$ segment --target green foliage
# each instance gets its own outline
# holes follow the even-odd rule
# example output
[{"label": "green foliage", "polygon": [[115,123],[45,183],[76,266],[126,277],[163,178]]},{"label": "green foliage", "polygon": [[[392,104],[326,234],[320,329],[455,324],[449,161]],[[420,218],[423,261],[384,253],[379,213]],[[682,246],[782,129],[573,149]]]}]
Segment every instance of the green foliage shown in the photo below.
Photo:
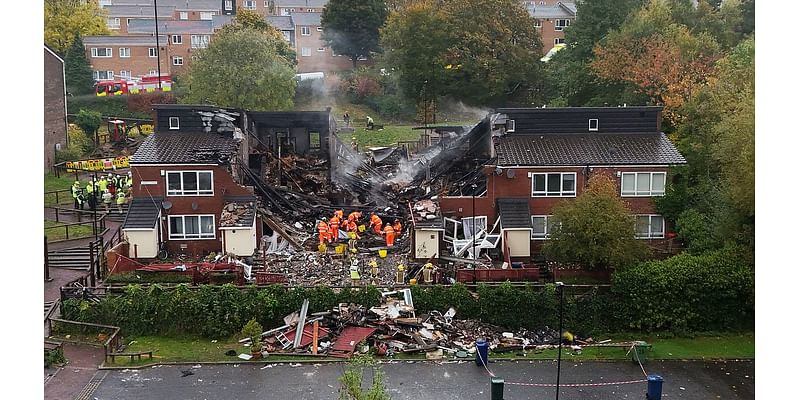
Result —
[{"label": "green foliage", "polygon": [[106,22],[105,11],[98,4],[97,0],[44,0],[44,43],[59,54],[64,54],[71,45],[76,34],[82,37],[93,35],[110,35]]},{"label": "green foliage", "polygon": [[44,363],[45,369],[53,365],[61,365],[66,363],[66,359],[63,353],[63,347],[58,347],[57,349],[46,351],[44,353]]},{"label": "green foliage", "polygon": [[292,108],[296,85],[292,65],[278,52],[284,45],[284,39],[250,28],[243,28],[218,32],[208,48],[201,50],[191,65],[186,78],[188,82],[187,93],[180,100],[184,103],[209,104],[258,111],[269,111],[284,110]]},{"label": "green foliage", "polygon": [[112,274],[107,277],[105,281],[106,284],[122,284],[145,283],[191,283],[192,279],[191,276],[179,273],[171,272],[159,272],[137,271],[122,273]]},{"label": "green foliage", "polygon": [[[348,361],[347,368],[343,374],[338,379],[341,385],[339,391],[339,400],[390,400],[391,398],[387,392],[383,382],[385,375],[372,358],[368,356],[355,355],[352,359]],[[362,387],[363,377],[364,370],[368,368],[372,370],[372,381],[369,390],[365,391]]]},{"label": "green foliage", "polygon": [[[517,0],[508,0],[441,2],[427,0],[414,3],[392,13],[381,33],[381,43],[385,50],[388,69],[401,73],[401,85],[406,96],[418,103],[429,102],[443,96],[449,95],[470,104],[487,105],[528,104],[537,97],[541,75],[539,59],[542,54],[541,41],[530,16]],[[469,29],[464,28],[465,21],[469,21]]]},{"label": "green foliage", "polygon": [[165,92],[157,91],[150,93],[141,93],[133,95],[123,96],[127,98],[127,111],[134,113],[138,113],[148,115],[154,119],[153,104],[175,104],[177,101],[176,96],[171,92]]},{"label": "green foliage", "polygon": [[612,292],[620,306],[614,309],[615,318],[629,328],[645,330],[697,331],[710,330],[752,329],[754,317],[754,272],[751,266],[742,263],[739,255],[728,249],[696,255],[683,254],[661,261],[652,261],[615,273],[612,279]]},{"label": "green foliage", "polygon": [[242,329],[241,334],[241,338],[247,338],[251,340],[251,350],[255,352],[261,351],[262,346],[261,341],[261,335],[264,331],[262,326],[255,318],[251,318],[248,322]]},{"label": "green foliage", "polygon": [[369,57],[371,53],[380,51],[379,40],[379,29],[383,26],[389,13],[383,0],[330,0],[325,7],[321,15],[321,25],[323,29],[322,40],[338,54],[349,56],[353,62],[353,70],[357,65],[357,58],[362,57]]},{"label": "green foliage", "polygon": [[254,11],[246,9],[238,9],[232,24],[227,24],[220,29],[220,32],[232,32],[240,30],[249,29],[255,30],[263,33],[275,42],[276,52],[292,66],[297,64],[296,52],[291,46],[283,37],[281,31],[268,22],[262,15]]},{"label": "green foliage", "polygon": [[81,109],[78,113],[75,118],[75,123],[88,137],[93,138],[98,131],[103,121],[101,113],[94,111],[92,111]]},{"label": "green foliage", "polygon": [[588,188],[573,201],[560,203],[553,211],[550,239],[543,247],[542,251],[550,259],[564,263],[577,262],[589,269],[619,268],[631,265],[645,257],[648,251],[643,243],[635,238],[635,221],[630,211],[620,197],[614,180],[606,175],[594,175],[589,180]]},{"label": "green foliage", "polygon": [[151,112],[136,112],[128,110],[128,98],[132,96],[114,96],[98,97],[92,94],[90,95],[70,96],[67,100],[68,114],[76,114],[82,109],[100,112],[102,115],[119,117],[120,118],[152,118]]},{"label": "green foliage", "polygon": [[93,80],[92,71],[85,52],[83,42],[80,36],[76,33],[71,45],[67,50],[64,59],[64,69],[67,92],[72,95],[76,95],[93,94]]}]

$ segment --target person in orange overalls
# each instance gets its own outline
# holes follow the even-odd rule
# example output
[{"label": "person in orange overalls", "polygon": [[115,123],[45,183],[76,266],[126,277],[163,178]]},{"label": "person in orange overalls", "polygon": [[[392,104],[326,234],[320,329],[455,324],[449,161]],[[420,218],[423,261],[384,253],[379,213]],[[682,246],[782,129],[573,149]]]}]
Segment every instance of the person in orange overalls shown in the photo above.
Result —
[{"label": "person in orange overalls", "polygon": [[326,218],[323,217],[321,221],[319,223],[317,228],[318,228],[319,233],[320,245],[322,245],[329,241],[329,228],[327,223],[326,222]]},{"label": "person in orange overalls", "polygon": [[352,211],[348,216],[348,222],[353,221],[351,222],[357,223],[359,223],[358,222],[362,216],[362,213],[357,211]]},{"label": "person in orange overalls", "polygon": [[334,215],[339,218],[340,221],[343,221],[344,219],[344,213],[342,209],[341,209],[334,211]]},{"label": "person in orange overalls", "polygon": [[358,234],[358,230],[356,222],[353,220],[348,220],[346,223],[346,230],[349,234],[351,231],[356,239],[360,239],[360,235]]},{"label": "person in orange overalls", "polygon": [[374,213],[371,213],[370,223],[369,227],[373,229],[376,234],[382,236],[383,232],[382,231],[382,226],[383,226],[381,218]]},{"label": "person in orange overalls", "polygon": [[394,222],[393,227],[396,237],[399,237],[402,231],[402,226],[399,219],[395,219]]},{"label": "person in orange overalls", "polygon": [[385,236],[386,244],[387,247],[393,247],[393,245],[395,234],[394,229],[391,224],[387,222],[384,228],[383,232]]},{"label": "person in orange overalls", "polygon": [[337,212],[329,221],[330,225],[330,235],[332,243],[338,242],[339,233],[339,229],[341,222]]}]

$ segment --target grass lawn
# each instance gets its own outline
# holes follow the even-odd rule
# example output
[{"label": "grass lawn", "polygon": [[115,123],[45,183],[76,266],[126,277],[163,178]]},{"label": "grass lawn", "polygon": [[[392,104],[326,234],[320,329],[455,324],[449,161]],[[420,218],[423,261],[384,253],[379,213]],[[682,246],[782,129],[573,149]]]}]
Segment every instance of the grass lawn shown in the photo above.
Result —
[{"label": "grass lawn", "polygon": [[[46,174],[44,177],[44,192],[59,190],[69,190],[74,182],[74,175],[68,175],[62,174],[61,177],[57,177],[53,174]],[[73,200],[69,191],[59,193],[58,198],[60,205],[73,205]],[[56,206],[56,198],[55,194],[46,194],[44,197],[44,206]],[[83,182],[85,187],[85,182]]]},{"label": "grass lawn", "polygon": [[[113,366],[129,366],[144,365],[156,362],[219,362],[224,361],[245,362],[237,357],[226,356],[225,351],[233,349],[239,354],[249,352],[249,348],[241,345],[234,339],[219,340],[215,343],[210,340],[197,337],[185,336],[175,338],[165,337],[144,336],[135,338],[125,352],[153,351],[153,360],[131,361],[126,358],[118,358],[115,363],[106,365]],[[625,340],[644,340],[654,346],[645,356],[647,360],[658,359],[690,359],[694,360],[755,358],[755,338],[753,334],[742,335],[706,336],[691,338],[674,338],[666,339],[628,336]],[[580,355],[574,354],[570,348],[566,347],[562,349],[562,358],[577,361],[606,360],[631,360],[631,354],[626,355],[627,349],[619,348],[599,348],[585,347]],[[492,353],[491,358],[539,359],[548,360],[557,358],[557,348],[539,351],[528,351],[523,358],[520,351],[498,354]],[[321,360],[317,357],[273,354],[259,362],[268,362],[310,360]],[[400,354],[394,359],[425,359],[425,354]]]},{"label": "grass lawn", "polygon": [[[412,126],[408,126],[385,126],[383,130],[377,131],[368,131],[362,126],[357,126],[354,135],[359,145],[359,150],[364,151],[368,147],[377,147],[394,145],[401,141],[414,141],[418,140],[423,130],[412,130]],[[346,142],[350,142],[350,138],[344,134],[339,138]]]},{"label": "grass lawn", "polygon": [[66,229],[69,229],[69,239],[88,237],[93,235],[91,223],[87,225],[81,225],[71,226],[65,229],[63,223],[48,220],[44,220],[45,234],[47,237],[48,241],[62,240],[67,239],[66,233]]}]

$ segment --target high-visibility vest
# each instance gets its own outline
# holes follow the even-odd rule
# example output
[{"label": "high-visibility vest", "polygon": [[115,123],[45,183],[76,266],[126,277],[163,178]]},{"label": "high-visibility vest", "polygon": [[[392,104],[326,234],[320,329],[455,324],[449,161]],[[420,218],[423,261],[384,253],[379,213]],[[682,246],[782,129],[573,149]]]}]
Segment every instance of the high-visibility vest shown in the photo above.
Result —
[{"label": "high-visibility vest", "polygon": [[117,204],[120,205],[125,203],[125,196],[123,192],[119,192],[117,195]]},{"label": "high-visibility vest", "polygon": [[109,192],[104,192],[102,198],[103,198],[103,202],[107,204],[111,204],[112,203],[113,195]]},{"label": "high-visibility vest", "polygon": [[388,224],[387,224],[384,229],[384,233],[394,233],[394,230],[392,226]]},{"label": "high-visibility vest", "polygon": [[78,191],[80,190],[79,186],[73,185],[72,188],[72,196],[75,200],[78,196]]},{"label": "high-visibility vest", "polygon": [[393,225],[393,227],[394,231],[398,233],[402,230],[402,225],[398,222]]},{"label": "high-visibility vest", "polygon": [[328,231],[328,225],[323,221],[321,221],[318,226],[318,229],[320,233],[327,233]]},{"label": "high-visibility vest", "polygon": [[108,185],[108,181],[104,178],[98,182],[98,187],[101,192],[105,192],[107,189]]},{"label": "high-visibility vest", "polygon": [[93,186],[92,182],[89,182],[86,187],[86,190],[87,194],[92,194],[94,190],[94,186]]}]

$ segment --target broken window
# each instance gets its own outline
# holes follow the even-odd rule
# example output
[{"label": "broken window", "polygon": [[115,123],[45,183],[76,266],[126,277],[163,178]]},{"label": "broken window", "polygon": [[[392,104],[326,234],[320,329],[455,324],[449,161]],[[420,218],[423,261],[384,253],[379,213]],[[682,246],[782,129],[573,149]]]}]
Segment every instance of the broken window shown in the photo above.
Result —
[{"label": "broken window", "polygon": [[457,220],[445,217],[444,220],[444,236],[445,240],[453,241],[458,235],[458,227],[461,223]]},{"label": "broken window", "polygon": [[179,215],[177,216],[169,216],[169,240],[198,239],[215,239],[214,220],[214,215]]},{"label": "broken window", "polygon": [[313,149],[318,149],[321,147],[320,140],[320,133],[318,132],[310,132],[310,139],[309,137],[310,143],[310,148]]},{"label": "broken window", "polygon": [[169,171],[167,174],[167,196],[182,196],[213,195],[213,173],[210,171],[186,171],[182,172],[176,171]]},{"label": "broken window", "polygon": [[468,239],[472,238],[473,234],[477,234],[487,229],[487,216],[475,216],[473,224],[473,217],[465,217],[461,220],[464,233],[464,238]]}]

